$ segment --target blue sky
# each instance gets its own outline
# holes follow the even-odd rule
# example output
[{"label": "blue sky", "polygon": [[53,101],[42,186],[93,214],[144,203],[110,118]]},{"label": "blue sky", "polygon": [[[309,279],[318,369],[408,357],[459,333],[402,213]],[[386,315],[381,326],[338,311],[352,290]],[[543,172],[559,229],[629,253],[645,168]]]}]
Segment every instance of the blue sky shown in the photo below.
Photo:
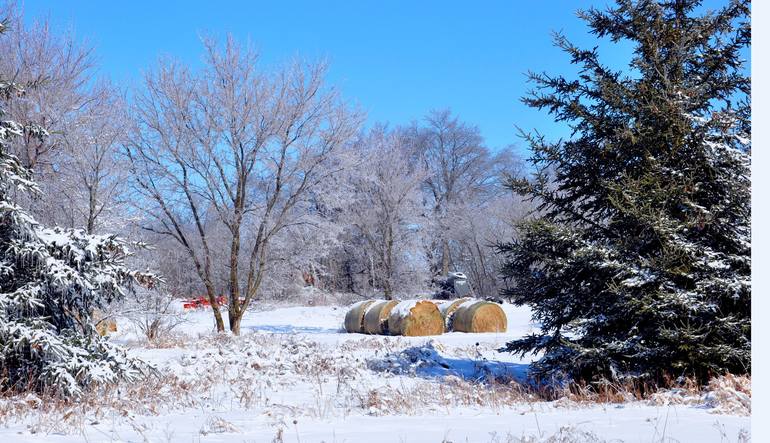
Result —
[{"label": "blue sky", "polygon": [[[330,61],[329,82],[340,88],[345,98],[360,105],[368,114],[369,122],[389,122],[394,126],[423,117],[430,109],[449,107],[464,120],[479,126],[491,149],[513,144],[527,156],[514,126],[537,130],[555,137],[568,135],[565,128],[554,125],[547,114],[527,108],[519,100],[527,90],[524,73],[530,70],[563,73],[574,72],[564,54],[551,45],[551,31],[562,31],[579,45],[594,46],[596,42],[574,12],[581,7],[606,5],[605,1],[438,1],[271,1],[163,1],[103,2],[80,0],[56,1],[26,0],[23,4],[28,21],[48,16],[57,29],[72,29],[78,39],[86,39],[95,46],[103,74],[127,88],[138,84],[141,72],[153,66],[161,55],[169,55],[194,65],[200,64],[202,51],[199,36],[202,32],[222,36],[229,32],[242,41],[249,40],[259,48],[266,66],[272,66],[298,56],[311,59],[325,57]],[[613,65],[629,58],[627,49],[607,42],[600,46],[605,59]]]}]

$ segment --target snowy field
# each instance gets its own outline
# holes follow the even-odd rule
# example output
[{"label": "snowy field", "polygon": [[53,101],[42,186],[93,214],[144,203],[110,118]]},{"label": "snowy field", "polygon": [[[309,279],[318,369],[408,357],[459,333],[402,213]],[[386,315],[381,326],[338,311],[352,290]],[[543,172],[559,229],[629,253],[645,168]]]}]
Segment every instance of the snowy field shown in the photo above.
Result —
[{"label": "snowy field", "polygon": [[210,311],[191,312],[179,330],[185,333],[160,348],[148,348],[123,320],[113,340],[129,347],[131,353],[153,363],[158,369],[157,379],[112,391],[76,407],[50,407],[34,397],[0,402],[5,418],[0,423],[0,441],[66,442],[83,441],[280,442],[362,442],[369,443],[434,442],[589,442],[612,441],[645,442],[748,442],[750,421],[745,410],[726,403],[714,392],[696,398],[671,391],[652,400],[602,404],[564,399],[549,402],[537,400],[520,389],[517,380],[523,382],[529,361],[495,351],[510,339],[522,336],[531,329],[528,310],[505,305],[510,330],[503,334],[472,334],[454,333],[420,338],[370,336],[340,332],[346,308],[324,307],[291,307],[248,313],[243,320],[241,337],[215,336]]}]

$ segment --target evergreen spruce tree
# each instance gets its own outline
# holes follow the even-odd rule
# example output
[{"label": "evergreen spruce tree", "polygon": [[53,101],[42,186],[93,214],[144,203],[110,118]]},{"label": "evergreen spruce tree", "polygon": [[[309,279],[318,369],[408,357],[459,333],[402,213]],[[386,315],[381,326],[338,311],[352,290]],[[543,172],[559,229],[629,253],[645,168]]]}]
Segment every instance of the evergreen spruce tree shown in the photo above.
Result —
[{"label": "evergreen spruce tree", "polygon": [[659,383],[686,375],[704,381],[716,373],[750,373],[750,252],[750,78],[741,58],[750,46],[749,2],[736,0],[718,10],[699,14],[700,0],[621,0],[607,10],[592,9],[578,13],[596,36],[633,43],[633,56],[629,68],[616,72],[601,63],[597,48],[584,51],[557,34],[555,41],[581,69],[575,80],[544,74],[529,74],[536,87],[523,101],[534,108],[548,110],[558,122],[567,122],[573,130],[570,140],[550,142],[539,134],[524,134],[531,146],[536,174],[531,180],[510,180],[509,188],[538,202],[539,211],[520,225],[520,238],[499,247],[506,256],[503,276],[516,281],[515,287],[504,293],[518,304],[530,304],[541,331],[508,344],[506,350],[518,353],[544,353],[532,368],[534,376],[588,382],[619,380]]},{"label": "evergreen spruce tree", "polygon": [[[31,125],[24,127],[7,119],[4,109],[8,102],[24,95],[24,86],[15,83],[0,72],[0,388],[4,390],[47,389],[63,396],[78,396],[84,388],[96,383],[111,383],[140,376],[145,369],[141,362],[127,357],[124,351],[111,345],[96,332],[91,316],[92,310],[123,294],[125,288],[137,279],[147,279],[151,276],[130,271],[123,263],[128,251],[125,242],[114,236],[87,235],[83,231],[44,227],[15,202],[21,194],[39,192],[30,174],[8,150],[8,141],[23,134],[36,137],[46,137],[47,133],[42,127]],[[3,22],[0,26],[0,34],[8,30]]]}]

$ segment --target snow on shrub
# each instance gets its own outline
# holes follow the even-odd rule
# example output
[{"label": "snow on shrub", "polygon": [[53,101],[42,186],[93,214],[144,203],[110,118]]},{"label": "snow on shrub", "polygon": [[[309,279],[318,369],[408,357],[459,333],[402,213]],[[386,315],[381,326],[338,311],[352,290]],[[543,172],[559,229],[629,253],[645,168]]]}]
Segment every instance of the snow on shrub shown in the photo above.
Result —
[{"label": "snow on shrub", "polygon": [[710,409],[711,413],[750,416],[751,414],[751,378],[747,376],[737,376],[730,374],[715,377],[710,380],[704,391],[696,391],[680,388],[659,391],[651,396],[647,403],[658,405],[678,404],[696,406],[704,406]]},{"label": "snow on shrub", "polygon": [[123,350],[112,346],[97,333],[91,318],[92,311],[123,295],[124,289],[137,280],[153,279],[151,276],[130,271],[123,263],[129,253],[126,242],[114,236],[87,234],[80,230],[43,227],[16,202],[19,196],[39,192],[29,170],[8,152],[8,140],[23,134],[40,138],[48,136],[43,128],[33,125],[21,126],[11,121],[1,120],[5,116],[4,105],[25,93],[21,86],[9,81],[0,73],[0,388],[15,390],[47,388],[64,396],[78,396],[84,387],[97,383],[113,383],[121,379],[135,379],[145,370],[139,361],[129,358]]},{"label": "snow on shrub", "polygon": [[422,345],[411,347],[400,351],[388,354],[381,358],[374,358],[367,360],[367,366],[371,371],[398,374],[412,374],[430,378],[451,376],[458,377],[464,380],[481,382],[488,381],[508,382],[513,381],[520,381],[526,379],[526,369],[521,365],[482,359],[478,360],[465,358],[450,358],[442,355],[443,346],[432,340]]},{"label": "snow on shrub", "polygon": [[705,397],[705,404],[713,408],[712,412],[723,414],[740,415],[751,416],[751,378],[747,376],[735,376],[731,374],[714,378],[710,380]]}]

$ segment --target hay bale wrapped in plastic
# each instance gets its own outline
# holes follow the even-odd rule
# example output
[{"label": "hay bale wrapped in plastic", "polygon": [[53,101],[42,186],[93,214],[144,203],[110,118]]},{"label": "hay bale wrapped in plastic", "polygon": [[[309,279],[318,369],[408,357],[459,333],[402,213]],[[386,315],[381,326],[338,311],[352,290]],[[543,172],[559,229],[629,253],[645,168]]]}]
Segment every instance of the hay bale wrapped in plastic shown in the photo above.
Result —
[{"label": "hay bale wrapped in plastic", "polygon": [[459,332],[485,333],[490,332],[505,332],[507,329],[507,318],[501,307],[496,303],[485,301],[470,300],[462,303],[457,307],[452,317],[452,330]]},{"label": "hay bale wrapped in plastic", "polygon": [[369,305],[364,316],[363,325],[363,332],[370,334],[389,334],[389,326],[388,321],[391,311],[400,302],[397,300],[382,300]]},{"label": "hay bale wrapped in plastic", "polygon": [[352,305],[345,316],[344,324],[345,328],[348,333],[364,333],[363,326],[364,316],[368,307],[373,304],[376,300],[363,300]]},{"label": "hay bale wrapped in plastic", "polygon": [[460,299],[445,301],[440,300],[434,301],[437,305],[441,313],[444,320],[445,332],[453,331],[452,325],[454,315],[457,310],[464,303],[473,300],[473,299],[466,297]]},{"label": "hay bale wrapped in plastic", "polygon": [[392,335],[415,336],[441,335],[444,331],[444,321],[438,308],[434,303],[428,300],[412,300],[400,302],[391,310],[388,321],[389,333]]}]

